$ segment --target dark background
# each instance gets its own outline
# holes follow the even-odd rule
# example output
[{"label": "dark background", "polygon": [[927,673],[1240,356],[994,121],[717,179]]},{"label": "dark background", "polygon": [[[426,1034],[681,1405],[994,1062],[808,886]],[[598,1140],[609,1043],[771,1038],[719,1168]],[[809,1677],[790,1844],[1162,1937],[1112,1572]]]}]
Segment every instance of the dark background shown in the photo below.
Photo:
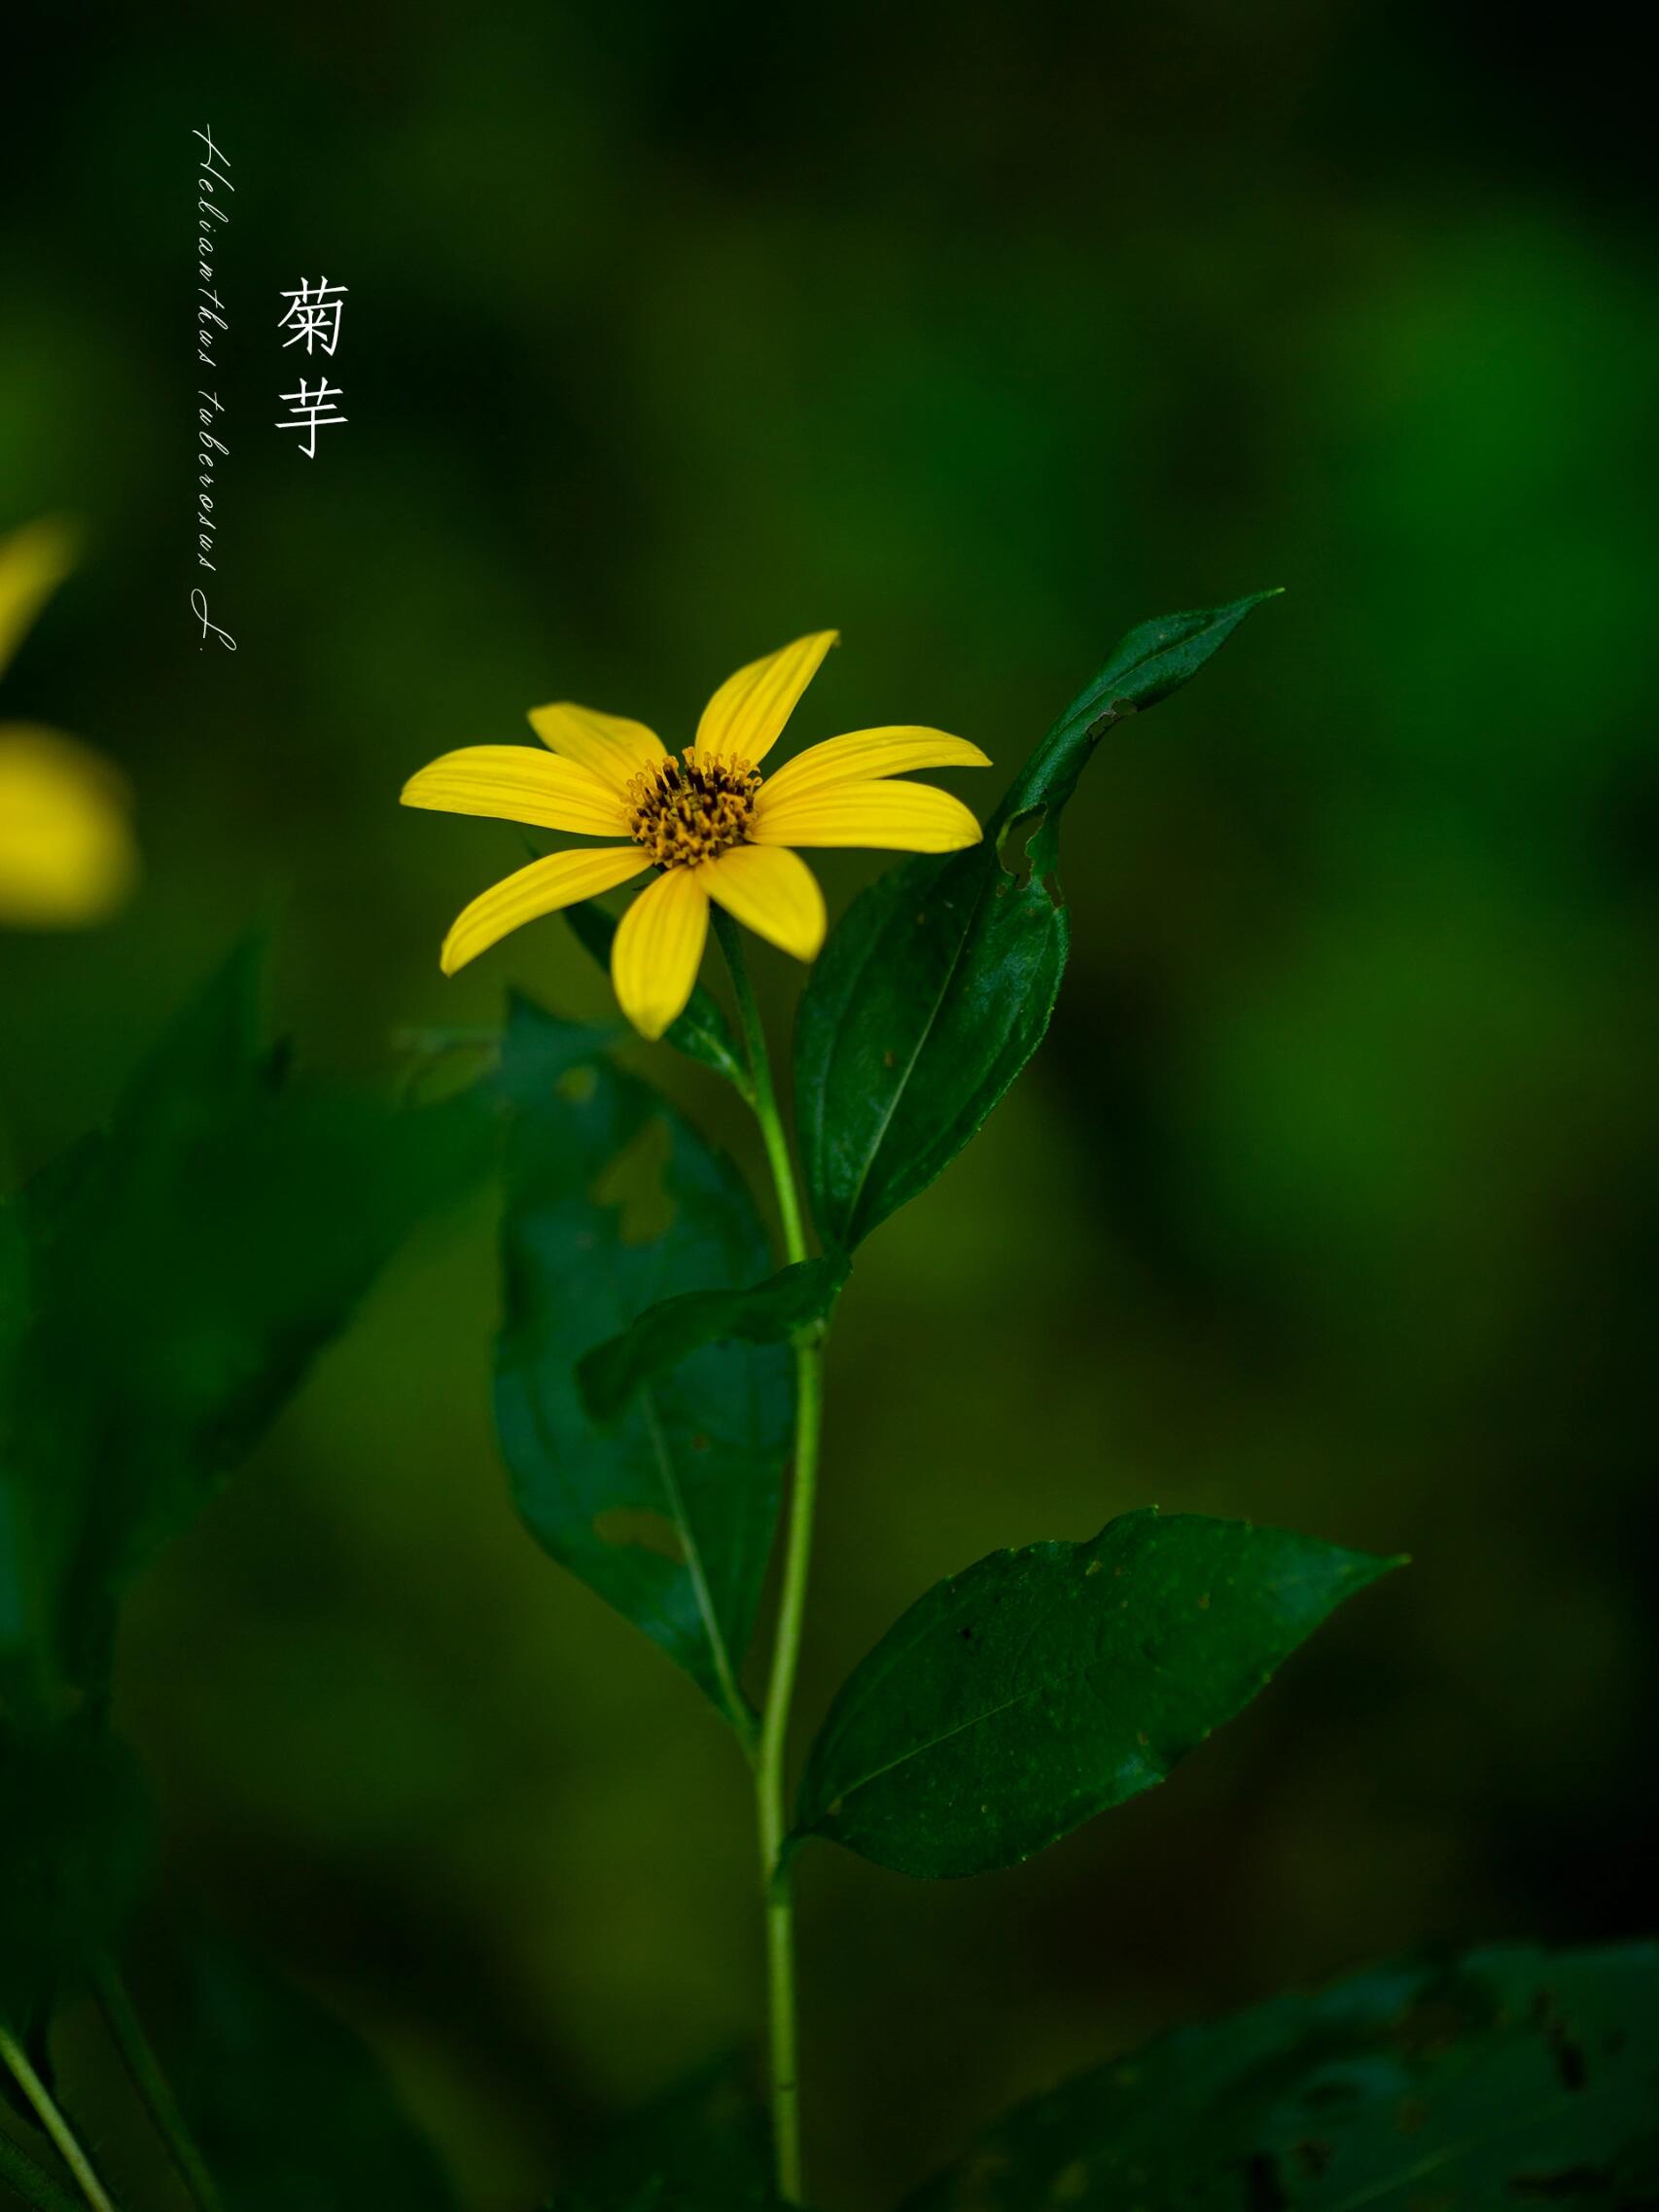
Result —
[{"label": "dark background", "polygon": [[[137,1052],[252,917],[280,914],[277,1012],[314,1064],[380,1068],[406,1023],[494,1021],[510,978],[576,1013],[608,999],[561,924],[541,925],[446,985],[436,946],[458,907],[523,855],[514,830],[400,812],[401,778],[450,745],[521,736],[528,705],[572,696],[688,738],[706,694],[737,663],[820,624],[845,632],[790,739],[907,718],[963,731],[999,765],[952,784],[983,808],[1123,627],[1149,615],[1287,584],[1182,697],[1112,737],[1065,822],[1075,953],[1049,1046],[973,1150],[865,1248],[833,1345],[822,1559],[799,1720],[923,1586],[996,1545],[1089,1532],[1133,1504],[1241,1514],[1414,1556],[1168,1787],[1000,1878],[924,1887],[823,1850],[801,1863],[812,2163],[830,2212],[890,2199],[1011,2097],[1157,2028],[1432,1938],[1599,1938],[1652,1926],[1654,950],[1658,798],[1648,703],[1653,360],[1638,79],[1581,14],[1540,46],[1510,12],[1286,0],[1096,9],[484,6],[439,15],[340,0],[328,8],[68,12],[12,57],[0,261],[0,526],[67,510],[89,544],[7,678],[4,706],[99,742],[134,783],[148,876],[130,909],[96,935],[0,942],[0,1122],[22,1168],[98,1115]],[[521,2208],[598,2120],[757,2027],[761,2000],[751,1842],[739,1762],[696,1694],[518,1530],[488,1425],[492,1225],[482,1204],[414,1248],[232,1490],[143,1586],[123,1652],[121,1713],[157,1777],[172,1901],[214,1913],[335,2001],[380,2049],[481,2212]],[[194,570],[194,125],[232,160],[218,576]],[[347,417],[307,464],[278,430],[280,289],[322,273],[350,287],[335,377]],[[749,1143],[713,1086],[680,1063],[661,1071],[710,1125]],[[240,650],[197,649],[195,584]],[[877,864],[826,856],[832,910]],[[780,1021],[797,978],[760,954]]]}]

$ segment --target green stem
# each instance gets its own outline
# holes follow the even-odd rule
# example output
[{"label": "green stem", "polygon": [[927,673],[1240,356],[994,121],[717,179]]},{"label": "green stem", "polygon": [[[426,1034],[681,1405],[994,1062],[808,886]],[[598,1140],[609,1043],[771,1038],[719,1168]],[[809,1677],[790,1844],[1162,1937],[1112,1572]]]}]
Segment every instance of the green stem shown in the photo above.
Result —
[{"label": "green stem", "polygon": [[[826,1329],[821,1324],[796,1338],[796,1402],[794,1464],[780,1604],[754,1771],[766,1938],[771,2099],[778,2190],[786,2204],[799,2204],[803,2187],[799,2110],[797,2013],[793,1878],[782,1853],[788,1831],[785,1793],[785,1755],[800,1649],[810,1571],[822,1406],[822,1366]],[[734,923],[717,908],[714,920],[733,981],[754,1086],[754,1103],[776,1191],[786,1259],[793,1264],[806,1260],[807,1249],[795,1178],[778,1106],[764,1033]]]},{"label": "green stem", "polygon": [[796,1346],[797,1404],[793,1489],[780,1607],[755,1772],[767,1949],[773,2121],[779,2190],[786,2203],[800,2203],[803,2186],[800,2135],[793,1872],[781,1856],[789,1826],[785,1799],[785,1752],[801,1638],[811,1556],[822,1394],[822,1341]]},{"label": "green stem", "polygon": [[66,2118],[35,2069],[22,2044],[10,2030],[0,2026],[0,2059],[9,2068],[74,2178],[88,2205],[95,2212],[115,2212],[115,2207]]},{"label": "green stem", "polygon": [[122,1974],[112,1958],[100,1959],[93,1973],[93,1989],[111,2035],[131,2082],[199,2212],[222,2212],[222,2202],[215,2184],[133,2005]]}]

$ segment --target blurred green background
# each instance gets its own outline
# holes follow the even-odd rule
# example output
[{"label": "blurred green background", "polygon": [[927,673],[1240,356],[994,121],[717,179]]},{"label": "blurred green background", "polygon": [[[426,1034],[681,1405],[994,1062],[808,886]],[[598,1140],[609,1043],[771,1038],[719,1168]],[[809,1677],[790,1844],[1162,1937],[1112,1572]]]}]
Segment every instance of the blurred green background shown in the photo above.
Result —
[{"label": "blurred green background", "polygon": [[[1636,101],[1581,21],[1540,48],[1486,8],[1185,0],[1150,9],[485,5],[441,15],[341,0],[328,10],[88,10],[22,32],[3,150],[0,525],[68,510],[89,546],[8,675],[5,708],[100,742],[135,786],[148,878],[120,922],[91,936],[0,942],[0,1124],[22,1169],[97,1117],[142,1046],[252,917],[281,917],[277,1013],[312,1063],[380,1068],[406,1023],[494,1021],[510,979],[574,1013],[608,1001],[562,924],[546,923],[445,984],[436,947],[458,907],[523,855],[513,829],[400,812],[401,778],[450,745],[523,737],[528,705],[569,696],[688,737],[705,696],[735,664],[819,624],[845,632],[791,738],[911,718],[979,740],[998,769],[952,785],[982,806],[1132,621],[1285,583],[1194,687],[1104,747],[1065,823],[1076,950],[1049,1046],[974,1149],[865,1249],[833,1346],[824,1542],[800,1720],[923,1586],[996,1545],[1088,1532],[1133,1504],[1244,1515],[1414,1557],[1168,1786],[1011,1874],[929,1888],[823,1850],[802,1863],[811,2160],[829,2212],[890,2199],[1013,2096],[1158,2028],[1434,1937],[1595,1939],[1652,1925],[1653,1498],[1655,767],[1648,705],[1653,323]],[[489,1431],[493,1225],[482,1203],[414,1248],[244,1476],[142,1588],[122,1655],[122,1716],[157,1777],[172,1902],[218,1918],[332,1998],[379,2047],[482,2212],[518,2212],[603,2117],[757,2028],[761,1995],[748,1811],[737,1759],[694,1691],[520,1533]],[[217,576],[194,569],[194,125],[233,161]],[[334,375],[348,418],[306,463],[278,430],[280,290],[323,273],[350,288]],[[665,1075],[708,1124],[749,1143],[715,1088],[679,1063]],[[876,864],[825,855],[833,910]],[[239,650],[198,649],[195,585]],[[797,978],[761,953],[779,1022]]]}]

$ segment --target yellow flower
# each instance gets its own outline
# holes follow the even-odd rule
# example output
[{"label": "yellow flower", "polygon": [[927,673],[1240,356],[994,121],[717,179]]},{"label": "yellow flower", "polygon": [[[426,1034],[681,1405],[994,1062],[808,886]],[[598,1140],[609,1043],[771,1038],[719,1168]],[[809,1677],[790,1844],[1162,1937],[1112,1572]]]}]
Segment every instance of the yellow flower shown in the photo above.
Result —
[{"label": "yellow flower", "polygon": [[450,975],[525,922],[618,887],[653,867],[658,874],[624,914],[613,944],[613,981],[623,1012],[644,1036],[657,1038],[682,1012],[693,987],[705,942],[711,898],[744,925],[800,960],[814,959],[826,934],[826,911],[818,883],[792,847],[849,846],[935,853],[972,846],[982,834],[972,813],[956,799],[931,786],[892,779],[906,769],[989,765],[987,756],[968,741],[923,726],[892,726],[853,732],[813,745],[765,778],[759,769],[838,633],[811,634],[740,670],[717,691],[702,714],[693,744],[673,756],[644,725],[566,702],[534,709],[529,718],[547,754],[520,746],[476,746],[446,754],[416,774],[402,791],[404,804],[630,841],[565,851],[532,862],[465,908],[442,945],[441,966]]},{"label": "yellow flower", "polygon": [[[74,739],[36,726],[0,725],[0,925],[44,928],[83,926],[104,919],[124,898],[137,872],[124,785],[100,755]],[[0,541],[0,672],[5,667],[44,601],[69,572],[73,550],[71,535],[61,523],[42,520]]]}]

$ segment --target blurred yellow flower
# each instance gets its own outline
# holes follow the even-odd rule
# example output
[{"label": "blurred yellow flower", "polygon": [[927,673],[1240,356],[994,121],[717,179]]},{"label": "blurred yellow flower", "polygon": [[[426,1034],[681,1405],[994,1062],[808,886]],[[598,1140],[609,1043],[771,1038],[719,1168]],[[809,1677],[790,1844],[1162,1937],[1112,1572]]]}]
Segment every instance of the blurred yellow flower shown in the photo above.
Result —
[{"label": "blurred yellow flower", "polygon": [[[137,860],[125,789],[117,771],[96,752],[74,739],[38,726],[0,723],[0,926],[65,929],[101,921],[123,902],[136,877]],[[62,523],[44,519],[0,540],[0,673],[4,669],[40,608],[73,565],[73,536]]]},{"label": "blurred yellow flower", "polygon": [[612,946],[613,981],[623,1013],[643,1035],[658,1038],[683,1010],[696,980],[713,899],[737,920],[800,960],[814,959],[827,931],[823,894],[793,847],[848,846],[936,853],[972,846],[982,835],[973,814],[955,798],[931,786],[891,779],[909,769],[989,765],[986,754],[965,740],[926,727],[889,726],[841,735],[810,747],[765,778],[759,767],[839,633],[813,633],[740,670],[717,691],[702,714],[693,743],[675,756],[642,724],[565,702],[531,710],[529,718],[547,754],[517,745],[470,747],[444,755],[415,775],[402,791],[405,804],[628,841],[565,851],[532,862],[465,908],[443,943],[441,965],[450,975],[525,922],[620,886],[652,867],[659,873],[624,914]]}]

